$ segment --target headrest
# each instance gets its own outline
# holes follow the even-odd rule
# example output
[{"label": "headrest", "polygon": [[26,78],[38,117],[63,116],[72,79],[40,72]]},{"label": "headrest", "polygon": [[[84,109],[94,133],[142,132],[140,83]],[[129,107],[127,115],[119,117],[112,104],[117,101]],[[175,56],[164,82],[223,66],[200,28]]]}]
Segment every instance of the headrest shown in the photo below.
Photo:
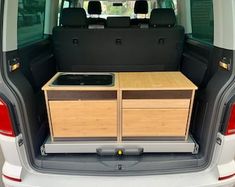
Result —
[{"label": "headrest", "polygon": [[130,26],[130,17],[108,17],[107,20],[107,27],[110,28],[129,28]]},{"label": "headrest", "polygon": [[87,19],[85,10],[82,8],[66,8],[62,10],[61,20],[61,24],[64,26],[77,27],[83,27],[87,26]]},{"label": "headrest", "polygon": [[150,26],[153,27],[173,27],[176,23],[176,18],[174,10],[170,8],[156,8],[158,9],[153,9],[150,16]]},{"label": "headrest", "polygon": [[134,9],[134,13],[137,14],[148,14],[148,5],[147,1],[143,0],[139,0],[135,2]]},{"label": "headrest", "polygon": [[100,15],[102,12],[101,4],[100,1],[89,1],[88,6],[88,14],[92,15],[93,14]]}]

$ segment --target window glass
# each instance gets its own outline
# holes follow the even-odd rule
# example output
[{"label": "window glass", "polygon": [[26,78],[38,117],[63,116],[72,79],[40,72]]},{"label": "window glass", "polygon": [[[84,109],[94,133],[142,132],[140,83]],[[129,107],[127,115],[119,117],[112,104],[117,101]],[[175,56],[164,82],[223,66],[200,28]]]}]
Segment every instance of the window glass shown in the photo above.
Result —
[{"label": "window glass", "polygon": [[69,8],[70,6],[70,2],[69,1],[65,1],[63,7],[64,8]]},{"label": "window glass", "polygon": [[160,8],[171,8],[175,9],[176,0],[157,0],[157,7]]},{"label": "window glass", "polygon": [[[63,0],[65,1],[61,0],[59,2],[59,10],[62,10],[60,9],[63,8],[69,8],[71,4],[69,0]],[[63,2],[63,7],[62,5]],[[59,11],[59,12],[60,12],[60,11]]]},{"label": "window glass", "polygon": [[41,39],[44,38],[44,30],[45,10],[45,0],[19,0],[18,17],[18,45],[22,45],[36,41]]},{"label": "window glass", "polygon": [[[101,1],[102,11],[102,15],[99,17],[106,18],[109,16],[130,16],[132,18],[137,17],[137,15],[134,14],[134,7],[135,1],[127,1],[122,3],[122,6],[114,6],[113,2],[109,1]],[[139,18],[140,17],[148,17],[150,16],[151,8],[150,3],[148,0],[149,9],[149,13],[146,15],[138,15]],[[88,1],[84,1],[83,7],[87,12],[88,8]]]},{"label": "window glass", "polygon": [[[58,16],[57,25],[60,25],[60,19],[61,9],[68,8],[71,6],[71,2],[68,0],[62,1],[64,0],[60,0],[59,3],[59,8],[58,6],[59,11],[58,12]],[[63,6],[62,4],[63,2]]]},{"label": "window glass", "polygon": [[213,43],[214,24],[213,11],[213,1],[211,0],[191,0],[191,5],[192,25],[192,37],[205,42],[209,43]]},{"label": "window glass", "polygon": [[155,8],[170,8],[174,9],[176,16],[178,14],[177,7],[177,0],[159,0],[155,1],[158,3],[155,4]]}]

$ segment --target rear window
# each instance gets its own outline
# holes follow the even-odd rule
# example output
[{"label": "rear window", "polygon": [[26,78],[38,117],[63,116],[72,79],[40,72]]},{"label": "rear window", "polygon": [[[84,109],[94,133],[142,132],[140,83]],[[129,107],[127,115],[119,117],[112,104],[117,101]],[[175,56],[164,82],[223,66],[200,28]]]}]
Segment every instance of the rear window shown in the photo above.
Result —
[{"label": "rear window", "polygon": [[176,15],[178,15],[177,2],[177,0],[157,0],[154,5],[155,8],[170,8],[174,9]]},{"label": "rear window", "polygon": [[61,13],[62,9],[66,8],[70,8],[71,6],[71,2],[68,0],[59,0],[59,5],[58,10],[59,8],[58,15],[57,25],[60,25],[60,21]]},{"label": "rear window", "polygon": [[157,5],[154,7],[159,8],[171,8],[176,9],[177,1],[178,0],[157,0],[156,3],[157,1]]},{"label": "rear window", "polygon": [[[142,18],[149,18],[151,13],[152,8],[172,8],[176,11],[175,12],[177,16],[177,0],[158,0],[155,2],[147,1],[148,3],[148,14],[140,14],[136,15],[134,12],[134,9],[135,1],[128,1],[120,3],[119,6],[115,6],[115,3],[110,1],[99,1],[101,2],[102,10],[102,15],[99,17],[106,18],[110,16],[129,16],[132,18],[137,18],[135,17]],[[88,2],[90,1],[84,1],[83,7],[87,12],[88,8]],[[88,13],[86,14],[89,16],[90,16]]]},{"label": "rear window", "polygon": [[[132,18],[136,17],[136,14],[134,14],[134,7],[135,1],[128,1],[120,3],[116,3],[109,1],[99,1],[101,2],[102,10],[102,15],[99,17],[106,18],[110,16],[129,16]],[[138,17],[145,17],[149,18],[150,17],[151,9],[151,4],[148,0],[148,9],[149,11],[147,15],[138,15]],[[88,2],[90,1],[84,1],[83,8],[87,11],[88,9]],[[87,12],[88,15],[89,17],[89,15]]]},{"label": "rear window", "polygon": [[37,41],[43,38],[44,38],[44,28],[45,12],[45,8],[46,0],[35,0],[31,1],[19,0],[18,17],[18,46],[23,45]]}]

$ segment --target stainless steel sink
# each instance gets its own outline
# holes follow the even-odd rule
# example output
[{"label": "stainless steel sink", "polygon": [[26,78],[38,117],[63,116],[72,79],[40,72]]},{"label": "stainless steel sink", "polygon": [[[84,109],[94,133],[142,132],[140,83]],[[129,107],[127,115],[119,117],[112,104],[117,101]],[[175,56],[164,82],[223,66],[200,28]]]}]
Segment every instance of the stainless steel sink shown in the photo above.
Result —
[{"label": "stainless steel sink", "polygon": [[52,84],[52,86],[113,86],[114,84],[115,75],[111,73],[61,73],[57,78]]}]

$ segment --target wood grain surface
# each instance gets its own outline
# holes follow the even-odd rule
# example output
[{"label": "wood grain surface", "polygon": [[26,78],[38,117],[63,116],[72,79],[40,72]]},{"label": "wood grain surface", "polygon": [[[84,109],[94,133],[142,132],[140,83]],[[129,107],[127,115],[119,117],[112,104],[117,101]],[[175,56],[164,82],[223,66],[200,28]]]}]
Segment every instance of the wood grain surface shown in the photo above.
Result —
[{"label": "wood grain surface", "polygon": [[105,101],[99,100],[97,101],[49,101],[49,105],[51,114],[52,125],[53,129],[54,137],[113,137],[117,137],[117,101]]},{"label": "wood grain surface", "polygon": [[188,116],[188,109],[124,109],[123,112],[123,120],[122,135],[125,137],[148,137],[169,136],[185,136],[187,122]]}]

